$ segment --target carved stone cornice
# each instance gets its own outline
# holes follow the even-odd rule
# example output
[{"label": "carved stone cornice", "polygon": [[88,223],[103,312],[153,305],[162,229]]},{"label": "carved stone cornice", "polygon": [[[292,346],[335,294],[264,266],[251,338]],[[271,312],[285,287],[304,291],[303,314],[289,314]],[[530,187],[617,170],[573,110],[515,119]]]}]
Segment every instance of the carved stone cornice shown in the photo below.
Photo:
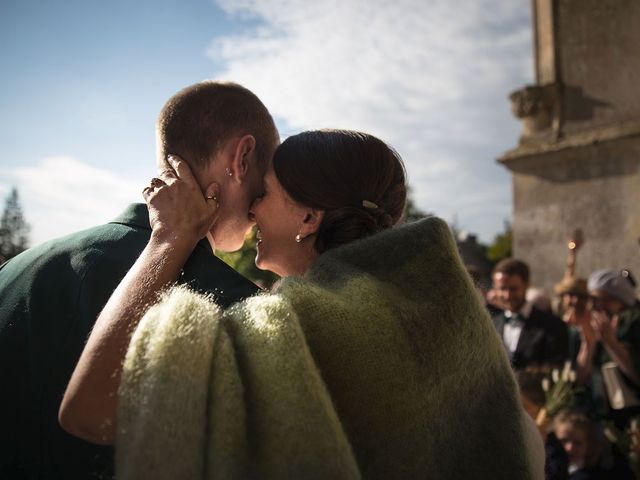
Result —
[{"label": "carved stone cornice", "polygon": [[511,100],[513,114],[522,121],[523,130],[520,139],[520,144],[526,144],[532,141],[538,141],[541,137],[552,136],[554,119],[558,110],[558,86],[555,84],[537,85],[530,85],[511,93],[508,98]]},{"label": "carved stone cornice", "polygon": [[565,149],[585,147],[596,144],[619,140],[624,138],[640,136],[640,119],[613,123],[611,124],[598,126],[582,131],[565,134],[562,138],[555,140],[544,141],[521,144],[519,146],[504,153],[497,161],[509,168],[511,163],[529,157],[534,157],[557,152]]}]

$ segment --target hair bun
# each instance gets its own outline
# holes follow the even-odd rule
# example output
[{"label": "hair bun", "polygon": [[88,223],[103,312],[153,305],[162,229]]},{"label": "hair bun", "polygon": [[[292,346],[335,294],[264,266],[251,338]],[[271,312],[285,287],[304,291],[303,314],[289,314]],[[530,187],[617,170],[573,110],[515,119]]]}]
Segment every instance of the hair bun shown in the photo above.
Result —
[{"label": "hair bun", "polygon": [[392,227],[395,223],[393,217],[389,214],[383,208],[372,202],[369,202],[376,206],[372,207],[365,207],[365,212],[372,216],[375,222],[378,227],[377,231]]},{"label": "hair bun", "polygon": [[359,207],[341,207],[327,212],[317,233],[316,244],[316,249],[321,253],[327,250],[379,232],[394,225],[392,217],[379,208],[375,209],[366,209]]},{"label": "hair bun", "polygon": [[329,249],[379,232],[395,225],[402,215],[406,199],[406,189],[404,165],[399,155],[383,141],[366,133],[343,130],[321,130],[301,133],[287,138],[278,148],[272,162],[276,176],[289,196],[298,204],[324,210],[324,217],[317,232],[315,247],[319,254]]}]

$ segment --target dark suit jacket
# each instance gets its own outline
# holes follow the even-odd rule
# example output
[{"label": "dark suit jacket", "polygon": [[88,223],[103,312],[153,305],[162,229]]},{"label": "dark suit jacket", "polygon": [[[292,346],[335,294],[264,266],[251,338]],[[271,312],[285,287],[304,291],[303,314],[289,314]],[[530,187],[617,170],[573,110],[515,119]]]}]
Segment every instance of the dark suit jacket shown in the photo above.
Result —
[{"label": "dark suit jacket", "polygon": [[[566,324],[556,316],[533,307],[529,318],[525,319],[523,328],[515,351],[511,359],[512,366],[516,371],[532,365],[562,365],[568,358],[568,332]],[[506,318],[503,311],[493,316],[494,326],[502,340]]]},{"label": "dark suit jacket", "polygon": [[[90,444],[68,434],[58,425],[57,414],[65,388],[97,316],[115,288],[147,244],[151,232],[146,205],[134,204],[113,222],[48,242],[26,251],[1,266],[0,271],[0,426],[0,479],[104,479],[111,477],[112,467],[111,449]],[[184,268],[180,281],[201,292],[213,294],[221,305],[226,306],[258,291],[257,287],[214,256],[207,240],[199,242]]]}]

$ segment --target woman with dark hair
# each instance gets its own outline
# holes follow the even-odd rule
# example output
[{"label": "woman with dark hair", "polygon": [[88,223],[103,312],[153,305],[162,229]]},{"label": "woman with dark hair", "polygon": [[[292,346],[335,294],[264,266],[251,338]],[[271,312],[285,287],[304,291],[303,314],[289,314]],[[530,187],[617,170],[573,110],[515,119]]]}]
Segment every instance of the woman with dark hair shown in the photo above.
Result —
[{"label": "woman with dark hair", "polygon": [[[278,149],[264,179],[265,195],[254,202],[250,214],[255,217],[259,241],[256,264],[259,268],[273,271],[281,276],[301,276],[319,255],[331,249],[385,230],[396,224],[402,215],[406,199],[405,171],[400,157],[382,141],[370,135],[358,132],[336,131],[311,131],[289,137]],[[281,241],[272,251],[270,245],[272,236]],[[291,249],[291,238],[299,244]],[[287,211],[293,214],[282,215]]]},{"label": "woman with dark hair", "polygon": [[[279,147],[264,179],[264,194],[253,203],[250,213],[258,228],[257,265],[284,276],[273,292],[260,294],[223,311],[214,301],[184,288],[174,288],[148,310],[134,331],[122,366],[116,413],[95,419],[91,440],[116,441],[117,478],[435,478],[526,479],[543,477],[542,443],[519,403],[516,385],[503,349],[463,267],[447,224],[434,217],[396,228],[406,201],[405,173],[400,157],[380,139],[358,132],[331,130],[307,132],[289,138]],[[209,229],[220,201],[214,193],[204,198],[183,161],[171,159],[174,172],[166,172],[161,185],[146,190],[154,234],[166,237],[180,257]],[[143,306],[147,285],[129,278],[136,291],[106,305],[104,313],[110,321]],[[157,274],[177,277],[179,273],[161,265]]]}]

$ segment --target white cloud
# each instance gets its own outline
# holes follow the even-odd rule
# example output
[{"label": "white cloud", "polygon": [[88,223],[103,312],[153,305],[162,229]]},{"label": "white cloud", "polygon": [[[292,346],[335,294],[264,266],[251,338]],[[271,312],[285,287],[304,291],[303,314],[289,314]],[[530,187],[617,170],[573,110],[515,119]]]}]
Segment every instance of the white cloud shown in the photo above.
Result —
[{"label": "white cloud", "polygon": [[218,76],[242,83],[260,96],[275,116],[293,131],[324,127],[352,128],[371,132],[391,143],[405,159],[416,202],[420,207],[450,219],[456,214],[461,226],[477,232],[485,240],[502,227],[503,219],[511,214],[511,197],[509,175],[493,161],[495,157],[516,143],[519,127],[510,113],[506,97],[510,91],[531,81],[531,37],[528,0],[393,0],[316,0],[217,0],[219,5],[238,20],[249,19],[246,29],[214,40],[209,50],[210,57],[227,66]]},{"label": "white cloud", "polygon": [[144,185],[144,180],[126,179],[107,169],[97,168],[67,156],[55,156],[45,158],[35,165],[0,170],[3,180],[0,184],[0,193],[6,196],[12,185],[18,187],[20,200],[27,222],[33,225],[30,236],[32,245],[79,230],[110,221],[116,216],[131,202],[142,201],[141,191]]}]

